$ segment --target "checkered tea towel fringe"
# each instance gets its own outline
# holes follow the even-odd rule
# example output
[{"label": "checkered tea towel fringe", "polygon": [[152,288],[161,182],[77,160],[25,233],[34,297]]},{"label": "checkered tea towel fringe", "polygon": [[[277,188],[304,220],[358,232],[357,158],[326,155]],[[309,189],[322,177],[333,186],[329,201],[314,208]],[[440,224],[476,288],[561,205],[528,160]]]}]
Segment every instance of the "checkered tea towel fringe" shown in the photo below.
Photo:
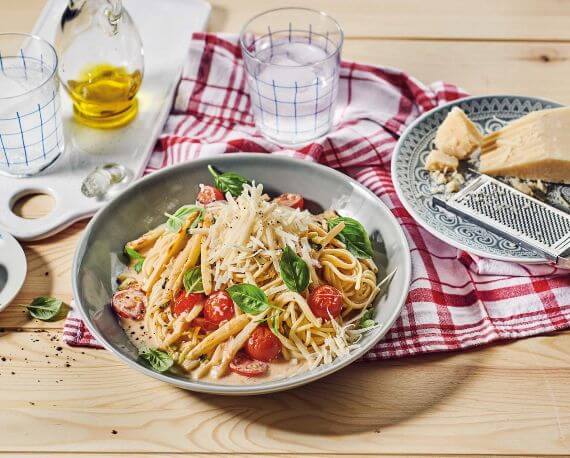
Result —
[{"label": "checkered tea towel fringe", "polygon": [[[405,231],[410,247],[413,265],[413,274],[408,297],[401,315],[387,335],[364,357],[368,361],[430,352],[462,349],[498,340],[513,339],[568,328],[570,319],[570,274],[549,266],[523,266],[479,258],[460,251],[435,238],[419,226],[404,209],[395,192],[390,173],[390,160],[397,140],[409,124],[421,114],[443,103],[465,96],[457,87],[439,82],[427,85],[398,70],[351,62],[342,61],[336,125],[327,136],[295,150],[287,149],[262,137],[255,128],[237,36],[202,34],[193,35],[191,47],[176,93],[172,110],[147,168],[147,172],[197,158],[237,152],[253,152],[290,155],[301,160],[311,160],[342,171],[373,191],[390,209]],[[76,345],[95,344],[85,331],[75,334],[85,340],[67,340]],[[73,325],[77,331],[84,325],[72,315],[65,332]]]}]

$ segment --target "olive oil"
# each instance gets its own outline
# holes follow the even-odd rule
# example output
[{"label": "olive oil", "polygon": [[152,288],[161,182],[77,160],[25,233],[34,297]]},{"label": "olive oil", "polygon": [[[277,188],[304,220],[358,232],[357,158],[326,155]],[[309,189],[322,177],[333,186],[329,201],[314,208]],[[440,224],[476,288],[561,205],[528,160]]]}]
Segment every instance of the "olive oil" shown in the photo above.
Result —
[{"label": "olive oil", "polygon": [[122,126],[130,122],[136,116],[138,109],[138,103],[135,97],[142,81],[142,73],[138,70],[129,73],[126,68],[105,64],[98,64],[87,68],[80,74],[77,80],[67,80],[67,87],[74,104],[74,116],[77,121],[88,126],[98,128],[113,128]]}]

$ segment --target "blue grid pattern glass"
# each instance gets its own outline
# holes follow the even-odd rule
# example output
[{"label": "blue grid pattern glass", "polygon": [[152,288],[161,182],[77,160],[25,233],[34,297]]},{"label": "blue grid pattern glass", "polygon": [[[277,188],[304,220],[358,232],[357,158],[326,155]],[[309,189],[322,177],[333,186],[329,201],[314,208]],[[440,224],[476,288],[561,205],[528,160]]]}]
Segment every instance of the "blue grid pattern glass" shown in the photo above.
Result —
[{"label": "blue grid pattern glass", "polygon": [[334,20],[325,15],[307,9],[284,8],[259,15],[247,24],[240,39],[247,76],[251,104],[257,126],[264,135],[281,143],[294,144],[310,141],[327,133],[333,124],[334,110],[338,89],[342,32]]},{"label": "blue grid pattern glass", "polygon": [[39,172],[55,161],[64,150],[64,143],[61,117],[58,81],[56,76],[57,58],[54,50],[48,43],[38,38],[22,34],[2,34],[0,38],[0,172],[15,176],[28,176]]}]

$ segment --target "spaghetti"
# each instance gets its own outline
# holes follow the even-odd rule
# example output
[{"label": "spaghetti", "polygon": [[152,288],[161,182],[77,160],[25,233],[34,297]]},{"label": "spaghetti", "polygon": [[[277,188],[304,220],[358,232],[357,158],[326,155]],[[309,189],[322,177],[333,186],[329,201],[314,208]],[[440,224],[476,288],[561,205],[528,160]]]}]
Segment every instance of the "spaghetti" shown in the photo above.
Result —
[{"label": "spaghetti", "polygon": [[125,249],[130,258],[129,267],[119,276],[120,286],[113,300],[113,308],[126,321],[144,320],[144,329],[152,338],[153,348],[143,350],[140,355],[154,367],[168,368],[173,365],[197,379],[208,377],[217,380],[231,372],[248,377],[266,375],[274,362],[285,361],[313,368],[347,354],[357,346],[360,335],[374,326],[370,306],[381,289],[379,270],[372,258],[372,248],[366,231],[356,220],[339,216],[331,210],[315,215],[304,209],[302,196],[286,193],[273,200],[265,193],[261,184],[251,184],[244,178],[231,172],[220,173],[211,168],[217,187],[202,185],[196,204],[181,207],[161,225],[127,243]]}]

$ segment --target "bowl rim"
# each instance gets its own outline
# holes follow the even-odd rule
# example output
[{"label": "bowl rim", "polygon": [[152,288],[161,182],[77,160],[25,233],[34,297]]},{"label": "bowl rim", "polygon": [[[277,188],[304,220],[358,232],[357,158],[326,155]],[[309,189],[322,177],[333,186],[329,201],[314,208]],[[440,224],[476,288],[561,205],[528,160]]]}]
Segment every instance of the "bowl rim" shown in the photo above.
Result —
[{"label": "bowl rim", "polygon": [[[206,157],[164,168],[134,182],[111,200],[93,217],[84,230],[75,251],[72,266],[72,286],[76,307],[90,332],[105,348],[129,366],[153,378],[191,391],[214,394],[229,395],[251,395],[282,391],[297,387],[311,382],[342,369],[364,355],[384,337],[400,314],[408,295],[412,269],[409,245],[401,225],[387,206],[374,193],[352,178],[332,168],[310,161],[288,156],[257,153],[232,153],[218,156]],[[230,385],[174,378],[165,373],[156,372],[127,357],[101,334],[93,323],[80,301],[78,281],[80,261],[86,251],[86,245],[92,230],[99,220],[105,217],[105,212],[108,207],[123,197],[127,191],[131,193],[134,189],[144,187],[147,182],[158,180],[179,168],[204,166],[209,162],[223,160],[227,158],[241,158],[246,160],[259,159],[270,161],[290,163],[301,163],[305,166],[347,181],[359,188],[375,200],[394,224],[404,256],[404,266],[398,266],[402,271],[405,289],[392,313],[376,331],[369,343],[352,352],[348,356],[313,370],[295,375],[296,379],[288,377],[258,384]]]}]

